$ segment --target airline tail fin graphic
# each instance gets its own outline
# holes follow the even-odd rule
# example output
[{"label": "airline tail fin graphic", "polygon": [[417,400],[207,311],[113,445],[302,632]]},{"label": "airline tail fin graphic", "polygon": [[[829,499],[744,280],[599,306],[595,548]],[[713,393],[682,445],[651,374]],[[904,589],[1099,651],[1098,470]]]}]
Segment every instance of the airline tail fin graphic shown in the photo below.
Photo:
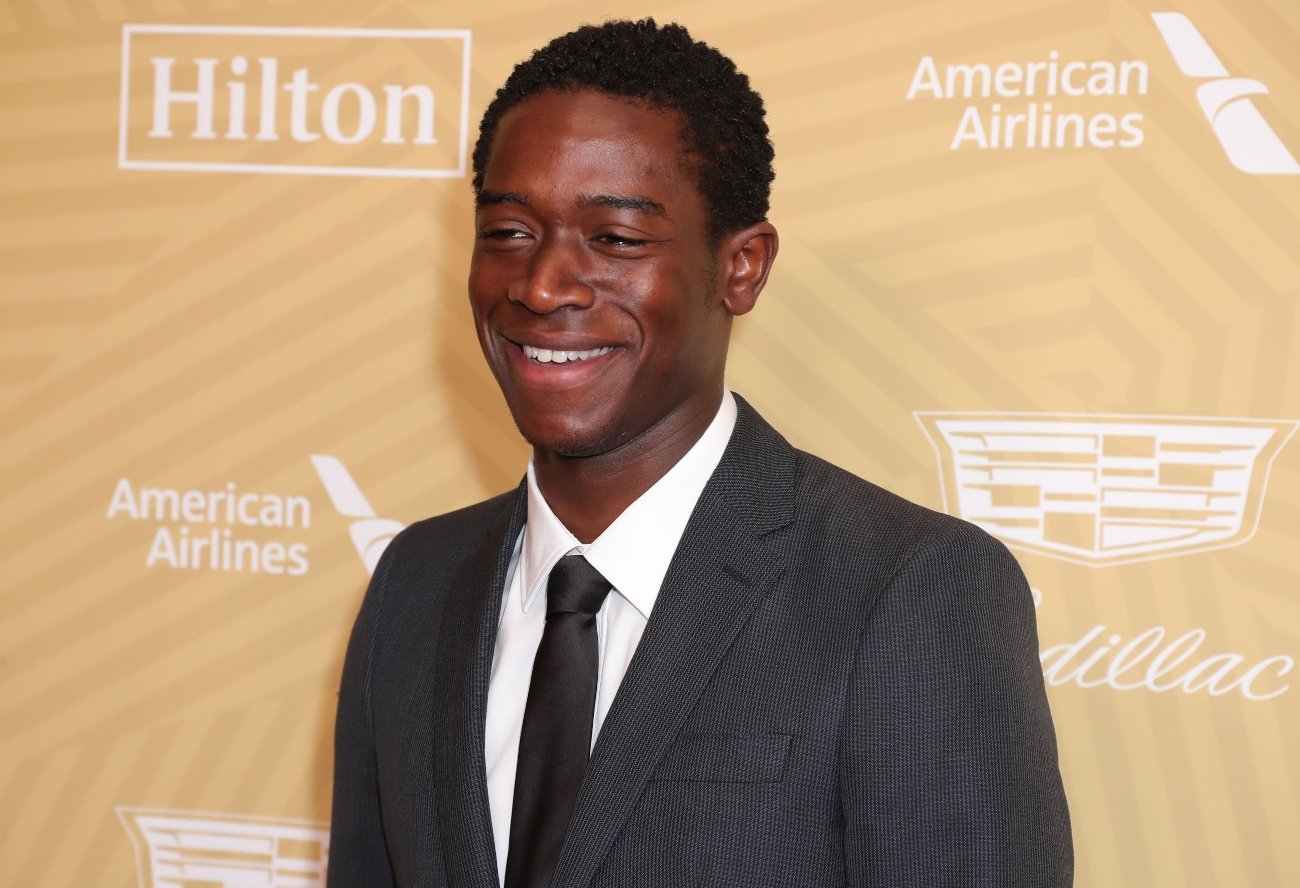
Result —
[{"label": "airline tail fin graphic", "polygon": [[373,574],[375,567],[391,539],[404,528],[403,524],[395,520],[376,517],[374,511],[344,465],[336,457],[325,455],[312,455],[311,459],[334,506],[340,514],[356,519],[349,528],[351,538],[369,573]]},{"label": "airline tail fin graphic", "polygon": [[1191,21],[1181,13],[1152,13],[1153,19],[1179,67],[1186,76],[1197,78],[1215,78],[1197,87],[1197,100],[1232,164],[1244,172],[1256,174],[1300,174],[1300,165],[1247,96],[1268,93],[1267,87],[1259,81],[1243,78],[1233,78]]},{"label": "airline tail fin graphic", "polygon": [[1197,78],[1228,77],[1229,73],[1191,21],[1182,13],[1152,13],[1155,23],[1184,75]]}]

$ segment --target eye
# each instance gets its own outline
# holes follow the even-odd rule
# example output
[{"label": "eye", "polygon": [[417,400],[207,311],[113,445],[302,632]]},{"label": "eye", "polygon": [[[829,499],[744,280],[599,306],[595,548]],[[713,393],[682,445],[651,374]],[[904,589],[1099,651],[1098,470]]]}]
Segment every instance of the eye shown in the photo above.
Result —
[{"label": "eye", "polygon": [[631,249],[643,247],[649,242],[647,239],[637,238],[619,234],[607,233],[598,236],[594,239],[598,242],[619,248],[624,248]]},{"label": "eye", "polygon": [[478,236],[481,240],[496,241],[506,241],[523,239],[529,236],[527,232],[516,228],[503,227],[487,228],[480,232]]},{"label": "eye", "polygon": [[486,252],[505,253],[528,249],[533,242],[533,236],[527,229],[515,226],[498,224],[485,227],[478,232],[476,249]]}]

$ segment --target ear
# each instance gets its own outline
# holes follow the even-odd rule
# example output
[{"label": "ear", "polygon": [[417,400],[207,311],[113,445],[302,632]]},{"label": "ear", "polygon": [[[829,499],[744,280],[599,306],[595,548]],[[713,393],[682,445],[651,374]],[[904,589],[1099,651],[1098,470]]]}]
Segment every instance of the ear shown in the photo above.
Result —
[{"label": "ear", "polygon": [[719,247],[720,286],[723,305],[732,316],[744,315],[752,310],[767,281],[779,247],[778,231],[766,220],[725,235]]}]

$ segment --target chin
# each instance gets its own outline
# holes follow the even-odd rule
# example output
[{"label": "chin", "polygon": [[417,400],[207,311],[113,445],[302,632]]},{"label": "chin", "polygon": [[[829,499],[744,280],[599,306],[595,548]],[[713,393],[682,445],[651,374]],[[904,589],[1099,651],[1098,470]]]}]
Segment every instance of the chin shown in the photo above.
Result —
[{"label": "chin", "polygon": [[524,439],[535,449],[569,458],[584,458],[602,455],[617,449],[627,441],[626,436],[619,430],[605,426],[535,424],[521,421],[515,416],[516,425]]}]

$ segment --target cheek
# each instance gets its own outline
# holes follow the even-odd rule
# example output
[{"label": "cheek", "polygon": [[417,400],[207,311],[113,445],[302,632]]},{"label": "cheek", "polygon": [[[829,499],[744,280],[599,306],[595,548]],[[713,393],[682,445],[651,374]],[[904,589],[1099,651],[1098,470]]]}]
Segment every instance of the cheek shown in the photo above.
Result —
[{"label": "cheek", "polygon": [[720,332],[717,319],[703,303],[704,294],[693,293],[689,296],[698,303],[691,311],[680,305],[668,306],[651,316],[652,329],[646,334],[651,337],[649,361],[657,378],[674,378],[684,382],[711,375],[717,370],[720,355],[725,354],[725,342],[719,343]]},{"label": "cheek", "polygon": [[471,263],[468,279],[468,294],[470,303],[476,322],[483,320],[493,306],[505,292],[505,279],[499,262],[481,260],[476,257]]}]

